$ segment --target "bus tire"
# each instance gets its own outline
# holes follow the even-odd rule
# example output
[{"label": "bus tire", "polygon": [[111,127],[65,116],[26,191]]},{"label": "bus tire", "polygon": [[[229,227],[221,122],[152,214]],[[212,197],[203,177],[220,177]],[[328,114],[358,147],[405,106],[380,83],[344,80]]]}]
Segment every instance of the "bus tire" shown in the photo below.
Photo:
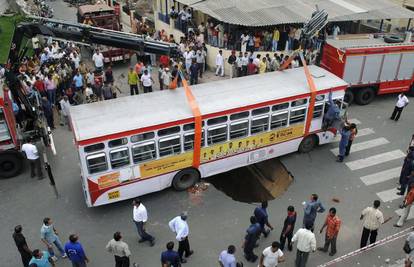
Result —
[{"label": "bus tire", "polygon": [[351,104],[353,103],[354,99],[354,93],[351,89],[347,89],[345,93],[344,100],[346,103]]},{"label": "bus tire", "polygon": [[4,151],[0,153],[0,178],[9,178],[17,176],[22,170],[23,168],[23,157],[18,151],[10,150],[8,151]]},{"label": "bus tire", "polygon": [[372,102],[375,97],[376,93],[374,89],[370,87],[365,87],[367,88],[362,88],[357,91],[355,98],[355,102],[360,105],[366,105]]},{"label": "bus tire", "polygon": [[173,188],[178,191],[182,191],[187,189],[193,186],[199,181],[200,177],[200,173],[196,169],[192,168],[188,168],[178,172],[174,177],[172,183]]},{"label": "bus tire", "polygon": [[298,150],[301,153],[309,153],[317,144],[317,137],[314,135],[309,135],[305,137],[300,144]]}]

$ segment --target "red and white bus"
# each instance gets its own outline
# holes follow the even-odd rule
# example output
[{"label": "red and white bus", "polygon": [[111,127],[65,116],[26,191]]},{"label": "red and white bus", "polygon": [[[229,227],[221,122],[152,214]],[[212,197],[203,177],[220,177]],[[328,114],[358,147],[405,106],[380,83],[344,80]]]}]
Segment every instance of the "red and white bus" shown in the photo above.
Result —
[{"label": "red and white bus", "polygon": [[[202,129],[195,131],[195,117],[186,99],[186,94],[183,88],[138,95],[72,107],[70,113],[74,136],[80,160],[82,183],[87,205],[92,207],[127,199],[153,192],[172,186],[178,190],[183,190],[195,184],[199,179],[297,151],[308,152],[316,145],[328,143],[333,140],[335,133],[334,128],[327,131],[321,130],[328,95],[331,91],[334,99],[343,99],[347,83],[333,74],[316,66],[308,67],[316,86],[316,91],[311,95],[303,67],[280,72],[275,72],[207,83],[192,86],[192,93],[198,104],[202,121]],[[199,165],[194,168],[195,155],[199,155]],[[195,139],[201,139],[201,148],[197,151],[199,146],[194,144]],[[195,138],[195,132],[199,132],[202,138]]]}]

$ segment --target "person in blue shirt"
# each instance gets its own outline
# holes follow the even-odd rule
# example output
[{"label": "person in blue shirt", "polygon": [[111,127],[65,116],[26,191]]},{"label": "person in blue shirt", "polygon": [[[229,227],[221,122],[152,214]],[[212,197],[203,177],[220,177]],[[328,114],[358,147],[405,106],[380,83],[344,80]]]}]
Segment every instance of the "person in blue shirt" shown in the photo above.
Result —
[{"label": "person in blue shirt", "polygon": [[340,103],[338,100],[334,101],[333,102],[332,96],[332,92],[330,92],[329,95],[329,107],[327,112],[325,113],[323,121],[323,127],[322,127],[325,131],[335,123],[335,121],[340,120]]},{"label": "person in blue shirt", "polygon": [[167,250],[161,253],[161,261],[162,267],[177,267],[181,266],[180,256],[179,256],[178,252],[177,252],[173,250],[174,246],[174,242],[170,241],[171,242],[168,242],[166,246]]},{"label": "person in blue shirt", "polygon": [[312,225],[312,232],[314,228],[314,223],[316,219],[317,213],[322,213],[326,210],[318,198],[318,194],[312,194],[310,198],[310,201],[306,202],[304,202],[304,213],[303,226],[308,225]]},{"label": "person in blue shirt", "polygon": [[247,261],[255,262],[257,260],[258,256],[254,254],[253,250],[256,245],[257,240],[258,240],[261,233],[261,229],[260,225],[257,221],[257,220],[255,216],[251,216],[250,218],[250,222],[251,224],[246,231],[247,234],[246,234],[243,246],[244,251],[244,255]]},{"label": "person in blue shirt", "polygon": [[266,201],[262,202],[261,207],[256,207],[254,211],[254,216],[256,217],[257,221],[260,225],[261,229],[261,234],[262,232],[264,236],[267,237],[270,231],[265,229],[265,226],[269,227],[272,231],[273,230],[273,226],[270,223],[269,224],[267,211],[268,203],[269,202]]},{"label": "person in blue shirt", "polygon": [[78,241],[79,237],[75,234],[71,234],[69,237],[69,242],[66,243],[64,249],[69,259],[72,263],[72,267],[87,267],[86,263],[90,261],[89,260],[86,256],[84,250],[82,246]]},{"label": "person in blue shirt", "polygon": [[52,259],[47,251],[40,251],[39,249],[35,249],[34,251],[33,249],[32,256],[33,256],[29,263],[29,266],[33,265],[31,264],[36,264],[37,267],[54,267],[55,265]]},{"label": "person in blue shirt", "polygon": [[340,133],[341,134],[341,138],[339,144],[339,152],[337,160],[337,162],[343,162],[346,153],[346,149],[348,145],[351,133],[351,129],[349,125],[345,125],[342,129]]},{"label": "person in blue shirt", "polygon": [[62,245],[60,240],[57,234],[57,232],[53,225],[52,219],[47,217],[43,219],[43,224],[40,231],[41,235],[41,240],[47,247],[51,257],[54,259],[55,256],[54,251],[52,245],[53,244],[56,246],[62,255],[62,258],[66,258],[67,256]]},{"label": "person in blue shirt", "polygon": [[81,90],[83,87],[83,78],[81,74],[77,71],[74,77],[73,76],[73,81],[75,85],[77,91]]}]

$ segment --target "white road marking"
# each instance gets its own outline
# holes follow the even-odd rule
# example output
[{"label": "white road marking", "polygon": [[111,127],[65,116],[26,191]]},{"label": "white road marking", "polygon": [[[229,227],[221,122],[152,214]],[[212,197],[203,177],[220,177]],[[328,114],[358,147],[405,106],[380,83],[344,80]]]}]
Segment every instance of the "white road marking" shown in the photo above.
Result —
[{"label": "white road marking", "polygon": [[398,199],[398,198],[402,198],[402,196],[395,194],[400,191],[396,189],[398,188],[393,188],[391,189],[376,193],[379,198],[384,202],[387,202]]},{"label": "white road marking", "polygon": [[360,177],[360,178],[364,184],[368,186],[371,185],[379,183],[399,177],[401,171],[401,167],[396,167],[398,168],[394,168],[379,172],[364,176]]},{"label": "white road marking", "polygon": [[[390,143],[388,140],[382,137],[378,138],[353,144],[351,148],[351,153],[360,151],[372,148]],[[339,148],[335,148],[330,150],[330,151],[336,155],[339,151]]]},{"label": "white road marking", "polygon": [[348,162],[345,164],[352,170],[357,170],[380,164],[386,162],[405,157],[406,155],[403,151],[399,150],[395,150],[391,151],[379,154],[369,157],[364,158],[359,160]]},{"label": "white road marking", "polygon": [[361,123],[358,119],[352,118],[354,119],[349,119],[348,121],[349,123],[353,123],[357,125],[361,124]]},{"label": "white road marking", "polygon": [[[373,129],[371,128],[365,128],[358,130],[358,135],[357,133],[356,138],[359,137],[365,136],[368,135],[373,134],[375,133]],[[340,136],[339,132],[333,141],[334,142],[339,142],[341,138],[341,134]]]}]

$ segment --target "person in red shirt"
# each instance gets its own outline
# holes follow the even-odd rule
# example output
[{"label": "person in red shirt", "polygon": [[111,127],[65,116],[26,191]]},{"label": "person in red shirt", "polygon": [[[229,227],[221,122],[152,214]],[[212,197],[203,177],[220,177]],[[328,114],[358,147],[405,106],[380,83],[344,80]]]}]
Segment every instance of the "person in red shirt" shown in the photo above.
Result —
[{"label": "person in red shirt", "polygon": [[44,83],[39,77],[36,77],[36,80],[34,84],[35,89],[38,91],[41,96],[46,96],[46,91]]},{"label": "person in red shirt", "polygon": [[252,75],[257,73],[257,67],[253,62],[253,58],[252,60],[250,57],[249,62],[247,66],[247,75]]},{"label": "person in red shirt", "polygon": [[144,68],[144,64],[140,61],[138,61],[135,66],[135,71],[140,79],[141,79],[142,74],[141,70],[143,66]]},{"label": "person in red shirt", "polygon": [[340,229],[341,223],[341,221],[337,215],[336,217],[336,209],[332,207],[331,209],[330,207],[329,213],[327,216],[324,224],[320,230],[321,234],[326,226],[325,242],[324,247],[319,247],[318,250],[320,251],[327,252],[330,244],[331,246],[331,251],[328,255],[332,256],[336,254],[336,242],[338,234]]},{"label": "person in red shirt", "polygon": [[161,55],[159,61],[160,59],[160,63],[164,66],[162,67],[167,68],[169,67],[169,57],[165,55]]}]

